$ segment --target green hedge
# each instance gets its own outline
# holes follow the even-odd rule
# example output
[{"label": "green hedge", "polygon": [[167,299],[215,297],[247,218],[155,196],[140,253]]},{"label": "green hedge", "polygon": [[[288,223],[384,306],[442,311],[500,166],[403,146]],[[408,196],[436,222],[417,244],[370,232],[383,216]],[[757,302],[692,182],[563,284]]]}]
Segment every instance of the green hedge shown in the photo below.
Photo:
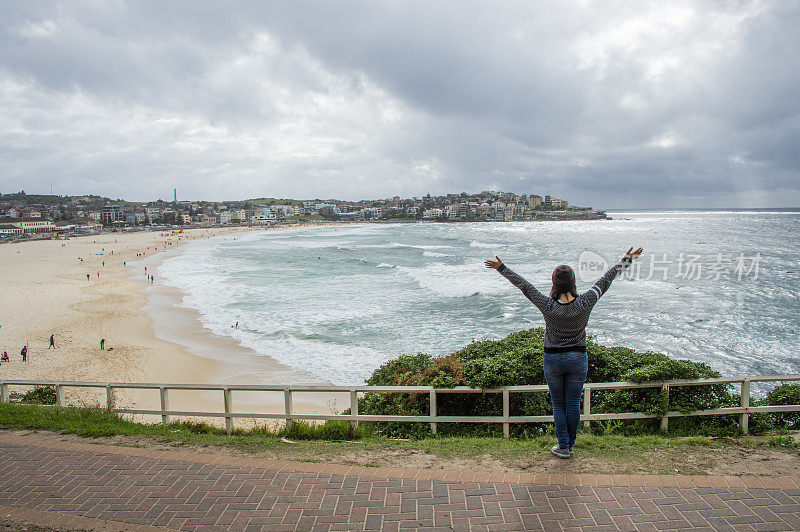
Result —
[{"label": "green hedge", "polygon": [[32,389],[25,393],[21,398],[21,402],[33,404],[41,404],[52,405],[57,403],[57,393],[54,386],[40,386]]},{"label": "green hedge", "polygon": [[[485,389],[502,386],[546,384],[542,364],[544,328],[534,328],[514,333],[501,340],[474,342],[446,356],[434,357],[424,353],[403,355],[380,366],[366,381],[367,385],[384,386],[421,385],[448,388],[462,385]],[[589,362],[587,382],[631,381],[637,382],[720,377],[719,373],[703,363],[671,359],[662,353],[640,352],[624,347],[608,347],[598,344],[590,336],[587,347]],[[667,411],[666,397],[660,387],[622,390],[601,390],[592,392],[592,413],[639,412],[661,415]],[[669,391],[669,409],[684,412],[738,405],[740,399],[729,384],[671,387]],[[359,413],[381,415],[429,415],[429,394],[393,394],[371,393],[359,400]],[[502,415],[502,401],[500,394],[437,394],[437,411],[438,415]],[[693,416],[669,419],[670,432],[692,434],[734,434],[739,432],[738,416]],[[511,395],[511,415],[550,415],[552,411],[548,393],[516,393]],[[593,431],[620,433],[650,433],[659,431],[660,419],[592,422]],[[497,424],[455,424],[441,423],[437,426],[439,434],[480,435],[500,434],[502,427]],[[374,423],[376,428],[390,435],[419,438],[429,433],[428,423],[390,423]],[[768,404],[798,404],[800,400],[800,385],[791,385],[796,388],[777,387],[765,401],[788,401]],[[551,424],[511,424],[512,434],[521,435],[551,431]],[[800,413],[773,415],[770,420],[800,427]],[[774,423],[758,421],[759,428],[770,428]]]},{"label": "green hedge", "polygon": [[[800,384],[790,384],[786,383],[778,386],[768,393],[762,404],[771,405],[796,405],[800,404]],[[773,425],[779,427],[789,429],[800,429],[800,412],[778,412],[769,414]]]}]

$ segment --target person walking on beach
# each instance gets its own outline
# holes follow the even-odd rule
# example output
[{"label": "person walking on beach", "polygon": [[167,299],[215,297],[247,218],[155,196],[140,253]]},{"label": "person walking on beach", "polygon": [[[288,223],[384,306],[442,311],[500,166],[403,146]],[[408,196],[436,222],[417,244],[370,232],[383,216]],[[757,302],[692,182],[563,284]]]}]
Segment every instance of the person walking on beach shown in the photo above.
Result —
[{"label": "person walking on beach", "polygon": [[570,458],[576,437],[580,414],[580,401],[588,369],[588,361],[585,329],[594,306],[610,286],[614,279],[642,254],[642,247],[635,250],[631,247],[620,260],[614,265],[587,291],[579,295],[576,288],[574,271],[568,265],[560,265],[552,272],[552,286],[549,297],[540,292],[530,283],[507,267],[499,258],[485,261],[486,267],[496,270],[518,288],[542,312],[545,322],[543,368],[551,399],[558,443],[550,450],[555,456],[566,459]]},{"label": "person walking on beach", "polygon": [[105,339],[101,339],[100,344],[100,348],[101,350],[105,350],[104,345],[105,347]]},{"label": "person walking on beach", "polygon": [[22,357],[22,361],[25,362],[27,361],[27,345],[24,345],[20,353]]},{"label": "person walking on beach", "polygon": [[49,345],[48,350],[51,348],[56,348],[54,341],[54,334],[51,334],[49,340]]}]

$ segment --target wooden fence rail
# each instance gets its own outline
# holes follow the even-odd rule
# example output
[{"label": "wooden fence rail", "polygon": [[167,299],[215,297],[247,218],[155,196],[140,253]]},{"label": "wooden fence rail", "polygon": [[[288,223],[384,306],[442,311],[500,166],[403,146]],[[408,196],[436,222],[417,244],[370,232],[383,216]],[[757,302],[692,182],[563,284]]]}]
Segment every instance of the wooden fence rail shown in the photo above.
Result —
[{"label": "wooden fence rail", "polygon": [[[356,428],[359,421],[425,422],[430,424],[431,433],[436,434],[438,423],[502,423],[504,437],[508,439],[510,423],[553,422],[553,416],[512,416],[510,410],[510,395],[521,393],[541,393],[549,391],[547,385],[528,385],[481,389],[467,387],[435,388],[428,386],[310,386],[128,383],[55,381],[15,380],[0,380],[0,402],[9,402],[9,386],[51,386],[55,388],[57,405],[64,405],[64,388],[106,388],[106,409],[117,413],[161,416],[162,424],[169,424],[171,416],[210,418],[224,418],[228,435],[232,432],[235,419],[283,419],[289,429],[293,420],[348,420]],[[586,383],[584,387],[582,420],[587,428],[592,421],[661,418],[661,429],[667,431],[669,419],[675,417],[738,414],[742,431],[748,433],[749,413],[800,411],[800,405],[750,406],[750,383],[800,381],[800,374],[794,374],[644,382],[640,383],[624,382]],[[638,412],[616,413],[591,413],[591,395],[593,391],[638,388],[660,388],[666,392],[668,412],[663,416]],[[669,410],[669,390],[673,388],[715,384],[740,385],[741,399],[739,406],[694,411],[687,413]],[[367,393],[416,393],[429,395],[430,415],[365,415],[358,412],[358,395]],[[437,395],[455,393],[502,394],[502,416],[443,416],[437,414]],[[293,396],[295,392],[329,392],[350,393],[350,414],[302,414],[293,412]],[[222,391],[223,412],[212,412],[171,410],[169,406],[169,390]],[[283,392],[284,398],[284,412],[234,412],[233,391]],[[115,391],[119,389],[150,389],[159,391],[160,409],[116,408]]]}]

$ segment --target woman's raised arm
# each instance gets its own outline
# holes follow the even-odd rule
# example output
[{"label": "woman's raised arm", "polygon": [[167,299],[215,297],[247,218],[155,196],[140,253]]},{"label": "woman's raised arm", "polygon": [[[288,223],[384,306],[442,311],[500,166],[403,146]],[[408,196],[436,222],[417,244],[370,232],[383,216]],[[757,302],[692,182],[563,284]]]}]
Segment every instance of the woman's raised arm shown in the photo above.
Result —
[{"label": "woman's raised arm", "polygon": [[525,296],[536,306],[541,310],[545,309],[551,299],[540,292],[530,283],[504,265],[501,259],[496,256],[494,261],[490,260],[485,261],[486,268],[495,269],[515,286],[520,289]]},{"label": "woman's raised arm", "polygon": [[633,262],[637,258],[642,254],[643,249],[640,247],[634,251],[632,246],[625,254],[622,259],[612,266],[603,276],[599,278],[591,288],[581,296],[584,304],[594,305],[599,299],[609,288],[613,280]]}]

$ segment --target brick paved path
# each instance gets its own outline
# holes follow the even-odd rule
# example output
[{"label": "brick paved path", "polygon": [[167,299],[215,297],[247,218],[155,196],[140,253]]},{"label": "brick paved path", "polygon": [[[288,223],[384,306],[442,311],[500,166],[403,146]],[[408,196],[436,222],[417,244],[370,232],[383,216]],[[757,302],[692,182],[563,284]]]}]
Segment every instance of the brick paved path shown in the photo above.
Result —
[{"label": "brick paved path", "polygon": [[156,527],[191,530],[393,530],[416,529],[453,530],[682,530],[690,528],[714,530],[800,530],[800,478],[611,476],[597,475],[535,475],[355,467],[132,448],[55,441],[0,433],[0,522],[31,523],[61,529],[152,530]]}]

